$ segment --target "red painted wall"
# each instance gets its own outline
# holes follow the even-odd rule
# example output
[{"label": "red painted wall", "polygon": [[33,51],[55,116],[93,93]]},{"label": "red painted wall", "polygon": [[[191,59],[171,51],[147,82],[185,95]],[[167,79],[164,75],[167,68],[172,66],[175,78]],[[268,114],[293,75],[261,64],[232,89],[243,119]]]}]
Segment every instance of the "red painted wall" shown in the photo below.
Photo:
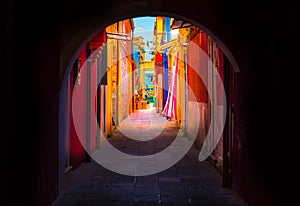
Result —
[{"label": "red painted wall", "polygon": [[[82,162],[84,161],[86,156],[84,146],[83,148],[82,143],[85,144],[84,138],[82,141],[84,142],[81,142],[79,138],[78,133],[83,134],[85,133],[86,126],[85,115],[85,89],[82,89],[81,93],[84,98],[79,99],[83,102],[78,103],[82,106],[82,109],[78,111],[75,111],[80,114],[78,115],[82,118],[77,118],[77,123],[81,126],[77,129],[81,131],[76,131],[73,116],[73,107],[72,102],[74,86],[73,84],[74,80],[74,69],[72,69],[70,76],[70,84],[71,82],[70,91],[70,103],[71,101],[70,110],[70,162],[71,166],[76,167]],[[82,71],[87,59],[86,54],[86,46],[84,46],[79,53],[77,57],[77,58],[81,58],[81,61]],[[81,87],[86,84],[85,83],[85,72],[80,72],[80,85]]]},{"label": "red painted wall", "polygon": [[[81,162],[85,161],[86,155],[86,131],[87,127],[86,122],[86,105],[87,101],[86,97],[87,77],[87,51],[86,53],[87,46],[85,45],[80,51],[77,57],[81,59],[80,85],[75,85],[77,92],[76,104],[80,105],[78,110],[73,112],[77,112],[76,120],[72,113],[73,109],[72,100],[74,88],[71,84],[70,95],[71,102],[70,109],[71,107],[70,141],[70,162],[73,167],[78,166]],[[96,103],[97,79],[97,63],[94,58],[92,62],[91,69],[91,96],[90,103],[91,101],[90,110],[90,123],[89,127],[90,131],[90,149],[92,153],[96,148],[96,133],[97,129],[96,112]],[[93,52],[94,51],[101,46],[102,46],[106,39],[105,31],[101,31],[94,36],[91,42]],[[70,76],[71,80],[70,82],[73,83],[74,81],[74,69],[73,69]]]}]

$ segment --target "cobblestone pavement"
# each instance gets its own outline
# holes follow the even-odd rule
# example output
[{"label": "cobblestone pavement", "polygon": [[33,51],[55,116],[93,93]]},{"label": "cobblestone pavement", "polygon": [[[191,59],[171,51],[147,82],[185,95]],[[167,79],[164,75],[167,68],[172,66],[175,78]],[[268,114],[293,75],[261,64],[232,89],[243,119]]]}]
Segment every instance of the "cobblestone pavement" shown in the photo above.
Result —
[{"label": "cobblestone pavement", "polygon": [[[114,205],[127,206],[131,205],[146,206],[158,205],[165,206],[183,206],[187,205],[216,206],[245,206],[240,198],[230,189],[222,188],[221,184],[222,178],[220,174],[211,165],[208,161],[200,162],[197,160],[199,151],[193,146],[183,158],[173,166],[162,172],[152,175],[135,177],[118,174],[108,170],[94,161],[87,163],[82,163],[79,167],[72,171],[67,175],[63,191],[52,205],[55,206],[99,206]],[[126,137],[117,129],[114,131],[113,135],[109,140],[110,143],[123,152],[135,155],[144,155],[153,154],[162,150],[168,146],[174,139],[179,130],[174,121],[166,121],[163,130],[158,137],[149,141],[136,141]],[[150,127],[152,121],[164,118],[151,110],[141,110],[130,115],[133,126],[142,131]]]}]

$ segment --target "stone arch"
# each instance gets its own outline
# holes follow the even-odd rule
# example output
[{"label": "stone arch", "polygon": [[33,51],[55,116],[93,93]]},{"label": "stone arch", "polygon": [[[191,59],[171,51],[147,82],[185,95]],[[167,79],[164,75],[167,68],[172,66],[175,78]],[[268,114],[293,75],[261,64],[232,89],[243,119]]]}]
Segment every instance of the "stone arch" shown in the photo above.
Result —
[{"label": "stone arch", "polygon": [[[167,16],[185,20],[200,28],[212,37],[218,44],[229,60],[235,72],[239,72],[240,70],[234,54],[228,46],[231,41],[231,36],[227,30],[223,30],[223,26],[216,22],[221,22],[220,19],[208,17],[213,17],[213,13],[208,12],[217,10],[218,9],[212,8],[214,4],[206,4],[207,8],[203,15],[195,16],[195,11],[193,8],[194,3],[184,4],[183,8],[179,9],[171,6],[169,7],[163,6],[168,4],[172,5],[177,4],[167,0],[162,4],[157,1],[152,1],[155,3],[149,3],[149,1],[142,0],[140,1],[134,1],[130,3],[126,3],[126,7],[124,4],[120,3],[110,7],[108,11],[104,13],[96,13],[86,14],[86,17],[82,19],[74,19],[73,22],[63,25],[61,54],[60,67],[60,83],[61,87],[65,82],[66,77],[70,71],[74,60],[83,45],[87,43],[95,34],[102,30],[107,26],[117,21],[135,17],[148,16]],[[174,9],[173,12],[168,11]],[[198,10],[198,14],[202,14]],[[201,16],[203,20],[201,23]],[[193,3],[193,0],[189,1]]]}]

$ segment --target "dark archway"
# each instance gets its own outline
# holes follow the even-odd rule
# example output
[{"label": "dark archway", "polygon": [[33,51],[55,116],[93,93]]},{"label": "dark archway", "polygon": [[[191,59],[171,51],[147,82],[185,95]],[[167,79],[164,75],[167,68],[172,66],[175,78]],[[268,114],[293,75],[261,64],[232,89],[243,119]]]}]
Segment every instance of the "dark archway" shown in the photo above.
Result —
[{"label": "dark archway", "polygon": [[190,5],[197,1],[192,0],[190,4],[183,4],[181,8],[178,7],[176,2],[170,1],[166,1],[162,2],[158,1],[146,1],[142,0],[140,1],[127,2],[115,4],[107,10],[97,12],[92,10],[87,14],[82,10],[82,15],[78,15],[79,19],[72,19],[72,23],[68,22],[62,25],[63,29],[62,35],[61,58],[61,83],[63,83],[64,77],[69,72],[76,55],[82,46],[98,32],[102,30],[107,26],[119,20],[142,16],[157,16],[159,15],[179,18],[190,22],[201,29],[214,38],[214,39],[220,46],[232,64],[234,71],[240,71],[239,67],[235,57],[239,54],[238,48],[234,48],[232,44],[234,40],[231,35],[231,31],[227,28],[226,30],[222,22],[222,18],[218,15],[213,15],[219,10],[215,7],[215,2],[208,3],[204,3],[203,8],[196,16],[191,10]]},{"label": "dark archway", "polygon": [[[213,37],[220,46],[232,65],[234,71],[238,72],[240,69],[236,60],[245,58],[245,50],[233,42],[237,41],[234,37],[235,25],[229,25],[234,27],[232,30],[225,26],[227,19],[223,19],[222,15],[226,15],[226,9],[230,10],[227,6],[222,8],[222,5],[218,4],[214,1],[210,2],[203,2],[203,8],[200,12],[195,8],[190,7],[196,2],[193,1],[189,4],[177,4],[171,1],[136,1],[114,4],[108,10],[101,12],[93,11],[83,12],[77,22],[75,18],[72,24],[63,25],[67,28],[62,34],[62,39],[67,39],[67,42],[62,41],[61,60],[60,74],[64,74],[61,78],[62,86],[64,83],[63,81],[70,70],[75,57],[81,47],[89,41],[95,34],[114,22],[129,18],[143,16],[154,16],[158,15],[174,17],[188,21],[197,26]],[[247,154],[240,150],[236,155],[238,161],[236,167],[238,175],[235,181],[234,187],[245,199],[249,199],[254,193],[249,194],[249,190],[243,184],[243,180],[247,174],[247,167],[243,160],[249,158]],[[242,121],[249,121],[243,119],[244,111],[243,107],[245,106],[244,102],[247,98],[242,97],[246,89],[241,83],[242,89],[236,89],[236,95],[239,99],[235,108],[240,108],[235,117],[235,124],[242,124]],[[233,139],[243,148],[247,148],[247,135],[241,137],[237,134],[238,128],[231,132],[237,135]],[[239,78],[246,77],[246,72],[237,78],[236,86],[239,87]],[[252,68],[251,62],[245,67]],[[251,69],[245,69],[248,71]],[[76,25],[75,27],[71,25]]]},{"label": "dark archway", "polygon": [[[71,60],[87,37],[91,37],[100,21],[109,24],[120,19],[136,16],[163,14],[170,16],[176,14],[203,25],[213,34],[220,38],[235,57],[241,70],[236,82],[237,88],[236,92],[237,100],[236,108],[237,130],[235,134],[239,139],[238,145],[242,146],[240,160],[241,164],[238,178],[243,181],[235,188],[250,205],[274,205],[275,198],[281,191],[277,184],[283,183],[284,178],[278,178],[286,168],[278,166],[277,158],[267,158],[268,164],[264,154],[275,154],[280,147],[282,135],[286,135],[285,130],[275,119],[284,119],[286,113],[280,113],[278,118],[274,118],[273,107],[268,107],[277,101],[278,93],[284,94],[285,90],[282,86],[281,69],[278,65],[265,61],[266,53],[269,61],[275,62],[280,55],[274,52],[278,44],[273,45],[278,36],[273,36],[279,24],[284,25],[283,18],[278,14],[276,9],[270,11],[270,5],[259,1],[232,2],[185,0],[187,1],[156,0],[152,1],[146,0],[112,0],[107,2],[92,0],[87,2],[62,0],[45,2],[46,6],[28,2],[1,1],[1,12],[6,18],[0,18],[5,27],[1,27],[1,59],[5,66],[1,82],[5,86],[1,89],[3,114],[2,119],[5,124],[1,132],[3,148],[1,152],[4,159],[3,163],[5,176],[11,177],[12,183],[8,177],[4,184],[9,188],[13,185],[20,185],[20,190],[24,191],[24,199],[5,197],[6,203],[22,200],[23,205],[49,205],[55,198],[58,192],[57,179],[57,160],[59,132],[59,95],[67,69]],[[15,126],[20,124],[20,116],[24,129],[17,130]],[[26,147],[26,155],[20,155],[19,151],[23,151]],[[273,123],[271,127],[266,127],[265,122]],[[20,48],[27,50],[20,56]],[[27,169],[20,173],[20,165]],[[255,118],[262,114],[267,115],[260,119]],[[266,16],[266,10],[272,13]],[[22,138],[30,135],[30,139]],[[17,158],[19,164],[14,164]],[[269,71],[273,72],[271,78]]]},{"label": "dark archway", "polygon": [[[85,23],[89,26],[89,30],[85,32],[86,38],[81,38],[81,43],[79,40],[64,50],[65,55],[62,56],[71,57],[71,61],[63,58],[61,59],[62,65],[68,65],[66,69],[61,67],[62,71],[60,72],[68,75],[73,65],[74,60],[82,46],[86,44],[92,37],[108,25],[109,25],[112,20],[108,19],[107,22],[102,22],[100,23],[96,21],[93,24],[88,22],[82,22],[84,28]],[[167,14],[163,12],[153,12],[149,13],[147,11],[143,14],[149,16],[151,13],[151,16],[157,16],[155,15],[163,16],[167,15],[171,17],[176,17],[176,18],[185,20],[200,28],[202,30],[209,34],[220,47],[229,60],[231,64],[234,71],[238,73],[239,69],[237,63],[233,55],[221,40],[217,37],[210,31],[204,26],[193,20],[174,14]],[[117,18],[117,20],[112,19],[116,21],[132,17],[136,17],[134,12],[131,14],[129,14],[123,18]],[[77,33],[73,33],[75,34],[69,36],[70,39],[77,39]],[[62,135],[60,142],[64,142],[64,132],[60,132]],[[65,76],[63,81],[62,86],[64,87],[66,79]],[[78,49],[74,47],[75,43],[79,44],[78,45]],[[62,122],[65,121],[64,117],[60,117]],[[65,109],[61,109],[61,111],[65,112]],[[229,131],[229,128],[226,128],[227,132]],[[65,99],[64,95],[61,99]],[[61,104],[65,104],[64,100]],[[73,55],[70,54],[74,51]],[[92,32],[89,32],[91,28]],[[65,93],[60,93],[63,95]],[[227,123],[227,127],[229,126]],[[81,27],[80,25],[77,26]]]}]

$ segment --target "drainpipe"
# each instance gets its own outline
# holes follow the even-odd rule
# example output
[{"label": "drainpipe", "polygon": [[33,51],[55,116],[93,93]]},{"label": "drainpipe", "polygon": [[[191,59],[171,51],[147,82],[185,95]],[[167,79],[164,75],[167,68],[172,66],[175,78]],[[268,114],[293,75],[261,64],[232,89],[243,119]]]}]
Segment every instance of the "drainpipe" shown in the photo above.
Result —
[{"label": "drainpipe", "polygon": [[187,128],[188,130],[188,78],[187,57],[187,43],[184,43],[184,67],[185,83],[185,135],[188,135]]},{"label": "drainpipe", "polygon": [[96,148],[99,149],[100,147],[100,139],[101,121],[101,81],[100,76],[102,76],[101,69],[101,62],[102,58],[101,58],[103,51],[98,59],[97,57],[97,86],[96,84],[97,90],[97,120],[98,126],[95,127],[97,128],[96,135]]},{"label": "drainpipe", "polygon": [[87,46],[86,52],[87,54],[87,71],[86,76],[87,74],[86,81],[86,162],[90,162],[91,158],[89,154],[90,152],[90,122],[91,102],[91,75],[92,57],[91,58],[92,49],[91,47],[92,45],[90,41]]},{"label": "drainpipe", "polygon": [[[132,103],[132,112],[136,111],[135,110],[135,72],[137,72],[133,70],[134,68],[134,66],[132,62],[131,64],[132,68],[131,72],[132,86],[131,96],[132,95],[131,99]],[[131,40],[132,38],[131,45],[131,60],[134,60],[133,44],[134,33],[135,32],[131,31]]]},{"label": "drainpipe", "polygon": [[214,145],[214,136],[215,118],[214,120],[215,114],[214,116],[215,101],[214,96],[215,98],[214,85],[215,81],[214,80],[214,53],[213,42],[211,39],[211,45],[210,43],[211,51],[211,118],[212,116],[211,125],[211,146]]},{"label": "drainpipe", "polygon": [[[119,82],[120,84],[119,77],[119,62],[120,64],[119,59],[120,61],[119,53],[120,55],[119,46],[119,40],[116,40],[117,44],[117,69],[116,86],[116,119],[115,123],[117,127],[119,124],[119,89],[120,87]],[[119,33],[119,20],[117,23],[117,33]]]}]

